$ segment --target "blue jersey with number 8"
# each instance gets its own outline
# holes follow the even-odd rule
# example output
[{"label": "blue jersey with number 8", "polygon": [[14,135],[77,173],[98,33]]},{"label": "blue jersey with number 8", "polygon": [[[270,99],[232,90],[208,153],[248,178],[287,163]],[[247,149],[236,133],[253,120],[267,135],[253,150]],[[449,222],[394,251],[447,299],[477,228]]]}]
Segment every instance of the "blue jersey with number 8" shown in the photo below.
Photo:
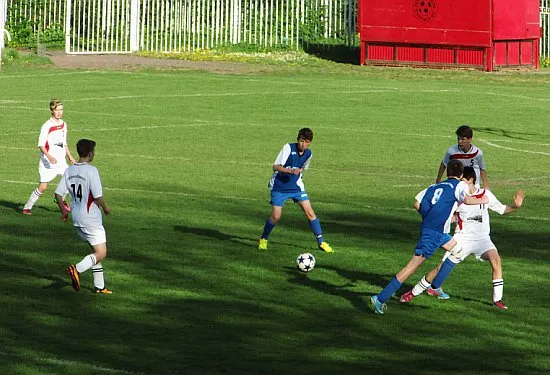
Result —
[{"label": "blue jersey with number 8", "polygon": [[452,216],[457,208],[459,203],[463,202],[464,198],[468,192],[468,185],[460,180],[451,178],[445,181],[432,185],[418,194],[415,199],[420,203],[419,212],[422,217],[421,232],[425,229],[429,229],[437,231],[441,233],[449,233]]}]

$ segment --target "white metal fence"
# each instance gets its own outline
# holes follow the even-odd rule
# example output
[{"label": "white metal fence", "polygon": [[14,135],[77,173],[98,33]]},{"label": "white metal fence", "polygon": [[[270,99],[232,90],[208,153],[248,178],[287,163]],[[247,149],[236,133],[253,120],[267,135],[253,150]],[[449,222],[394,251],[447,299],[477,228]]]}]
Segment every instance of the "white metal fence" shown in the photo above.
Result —
[{"label": "white metal fence", "polygon": [[[212,48],[224,45],[240,43],[264,46],[288,46],[296,48],[309,41],[350,45],[356,43],[356,0],[0,0],[3,4],[7,3],[8,27],[18,27],[23,21],[36,32],[55,27],[63,29],[67,36],[66,49],[71,53],[93,53],[126,52],[138,50],[171,52]],[[543,33],[540,42],[540,52],[542,57],[550,59],[550,0],[540,0],[540,22]]]},{"label": "white metal fence", "polygon": [[0,64],[1,66],[1,61],[2,51],[4,47],[4,36],[6,32],[4,28],[5,27],[5,23],[7,16],[7,0],[0,0]]},{"label": "white metal fence", "polygon": [[542,36],[540,42],[540,52],[541,56],[547,59],[550,59],[550,0],[541,0],[540,15],[541,22]]}]

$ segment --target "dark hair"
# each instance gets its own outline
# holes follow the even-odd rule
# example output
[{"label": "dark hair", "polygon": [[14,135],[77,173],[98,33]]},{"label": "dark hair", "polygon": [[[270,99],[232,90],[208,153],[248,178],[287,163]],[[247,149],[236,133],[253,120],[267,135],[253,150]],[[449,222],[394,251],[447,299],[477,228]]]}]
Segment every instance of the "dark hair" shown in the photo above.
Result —
[{"label": "dark hair", "polygon": [[463,137],[469,138],[473,138],[473,129],[468,125],[461,125],[456,131],[456,135],[461,138],[465,138]]},{"label": "dark hair", "polygon": [[311,129],[307,128],[303,128],[299,130],[297,138],[298,139],[302,138],[303,139],[311,141],[313,140],[313,132]]},{"label": "dark hair", "polygon": [[90,153],[94,151],[96,144],[96,142],[91,140],[85,139],[80,139],[77,143],[77,151],[79,156],[81,157],[85,157],[89,155]]},{"label": "dark hair", "polygon": [[474,168],[469,166],[465,166],[467,167],[464,167],[463,176],[463,178],[468,179],[466,180],[473,179],[474,185],[476,182],[476,174]]},{"label": "dark hair", "polygon": [[458,160],[452,160],[448,162],[447,167],[447,176],[450,177],[461,177],[463,174],[464,170],[464,166],[462,162]]}]

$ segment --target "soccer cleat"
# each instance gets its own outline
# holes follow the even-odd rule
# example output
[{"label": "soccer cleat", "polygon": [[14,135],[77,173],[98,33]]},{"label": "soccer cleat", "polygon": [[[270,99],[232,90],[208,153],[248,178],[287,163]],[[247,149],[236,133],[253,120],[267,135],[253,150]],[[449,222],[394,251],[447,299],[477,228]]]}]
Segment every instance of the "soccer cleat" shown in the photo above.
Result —
[{"label": "soccer cleat", "polygon": [[409,291],[403,294],[400,298],[400,302],[405,303],[411,302],[414,297],[415,297],[411,290],[409,290]]},{"label": "soccer cleat", "polygon": [[500,300],[495,302],[494,303],[494,304],[497,308],[502,309],[508,309],[508,307],[504,304],[502,300]]},{"label": "soccer cleat", "polygon": [[22,214],[27,215],[32,215],[32,213],[30,209],[22,209]]},{"label": "soccer cleat", "polygon": [[319,249],[327,253],[333,253],[334,251],[331,246],[327,243],[325,242],[323,242],[318,245]]},{"label": "soccer cleat", "polygon": [[258,250],[267,250],[268,246],[268,240],[266,239],[261,238],[259,241],[258,248]]},{"label": "soccer cleat", "polygon": [[79,274],[74,265],[69,265],[67,269],[67,273],[70,278],[72,287],[77,291],[79,291],[80,287]]},{"label": "soccer cleat", "polygon": [[432,289],[431,286],[429,289],[428,287],[427,293],[430,295],[438,297],[440,299],[449,299],[450,297],[448,294],[443,291],[441,287],[436,289]]},{"label": "soccer cleat", "polygon": [[112,291],[106,288],[101,289],[96,287],[95,286],[94,292],[97,294],[112,294]]},{"label": "soccer cleat", "polygon": [[380,314],[380,315],[384,314],[384,310],[388,309],[387,308],[386,304],[382,303],[379,301],[377,296],[375,295],[370,298],[370,302],[373,309],[376,314]]}]

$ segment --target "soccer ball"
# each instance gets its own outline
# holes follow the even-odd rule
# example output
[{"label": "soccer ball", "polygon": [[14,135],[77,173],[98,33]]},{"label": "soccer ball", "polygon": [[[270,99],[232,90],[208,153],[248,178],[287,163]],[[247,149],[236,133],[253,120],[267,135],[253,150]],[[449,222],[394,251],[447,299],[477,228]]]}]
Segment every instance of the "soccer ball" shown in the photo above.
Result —
[{"label": "soccer ball", "polygon": [[308,272],[312,270],[314,268],[315,264],[315,258],[312,254],[308,253],[303,253],[298,256],[296,262],[297,262],[297,266],[301,272]]}]

